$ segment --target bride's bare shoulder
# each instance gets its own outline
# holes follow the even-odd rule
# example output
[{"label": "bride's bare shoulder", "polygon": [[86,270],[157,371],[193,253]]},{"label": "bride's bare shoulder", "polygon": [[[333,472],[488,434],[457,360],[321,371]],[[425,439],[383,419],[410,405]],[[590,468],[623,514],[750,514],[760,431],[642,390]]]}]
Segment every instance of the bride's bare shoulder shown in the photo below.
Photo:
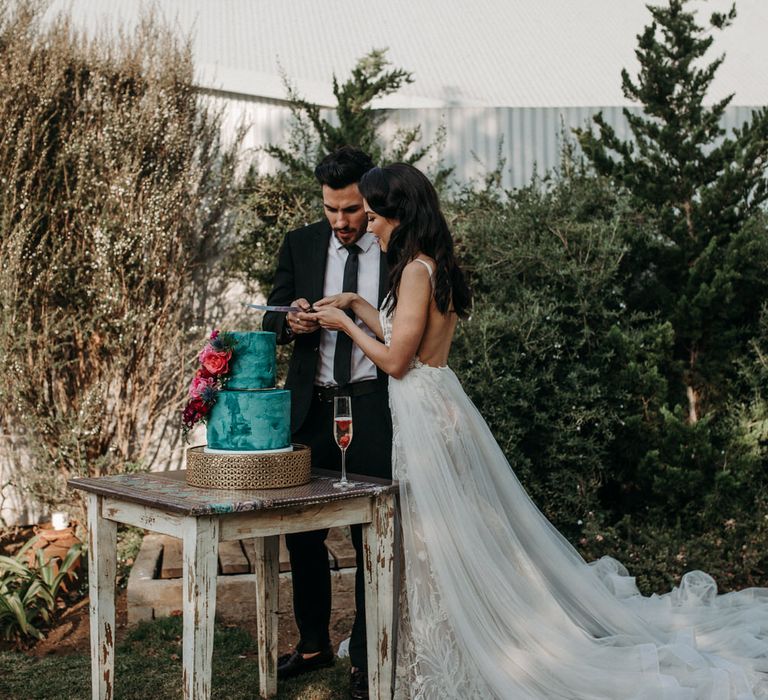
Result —
[{"label": "bride's bare shoulder", "polygon": [[436,268],[436,263],[432,258],[423,254],[420,254],[411,260],[405,267],[403,271],[410,270],[412,275],[413,274],[421,276],[425,275],[431,278]]},{"label": "bride's bare shoulder", "polygon": [[430,278],[434,272],[435,264],[433,260],[424,256],[419,256],[409,261],[403,269],[403,276],[407,275],[413,279]]},{"label": "bride's bare shoulder", "polygon": [[421,261],[422,264],[426,262],[433,271],[436,266],[436,262],[431,256],[421,253],[413,259],[416,260]]}]

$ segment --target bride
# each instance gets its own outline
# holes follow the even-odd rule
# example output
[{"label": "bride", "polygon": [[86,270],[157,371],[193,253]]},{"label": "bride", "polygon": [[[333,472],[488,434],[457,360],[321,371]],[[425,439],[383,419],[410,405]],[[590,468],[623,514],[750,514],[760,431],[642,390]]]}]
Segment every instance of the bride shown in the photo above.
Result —
[{"label": "bride", "polygon": [[[393,471],[400,484],[406,586],[401,606],[396,691],[397,698],[471,699],[742,700],[768,697],[768,589],[753,589],[717,596],[715,582],[701,571],[686,574],[678,588],[662,596],[642,597],[624,568],[609,557],[589,566],[530,501],[484,421],[446,363],[457,320],[468,311],[471,296],[454,256],[451,237],[433,186],[420,171],[404,163],[371,170],[360,182],[371,231],[389,258],[391,290],[380,312],[352,292],[328,297],[314,304],[321,326],[346,333],[391,378],[389,392],[394,430]],[[352,311],[374,331],[383,344],[360,330],[343,309]]]}]

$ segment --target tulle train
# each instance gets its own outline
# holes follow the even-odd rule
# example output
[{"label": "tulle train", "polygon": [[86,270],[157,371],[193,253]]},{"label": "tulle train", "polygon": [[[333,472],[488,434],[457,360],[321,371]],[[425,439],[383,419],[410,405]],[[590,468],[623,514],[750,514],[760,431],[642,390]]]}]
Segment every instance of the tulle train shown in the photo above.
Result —
[{"label": "tulle train", "polygon": [[715,582],[703,572],[689,572],[675,590],[663,596],[642,597],[623,566],[607,557],[589,566],[537,509],[523,489],[485,423],[450,369],[424,366],[419,362],[400,380],[390,380],[390,398],[394,427],[394,469],[401,486],[405,586],[402,600],[396,692],[396,698],[548,700],[744,700],[768,697],[768,589],[754,589],[717,596]]}]

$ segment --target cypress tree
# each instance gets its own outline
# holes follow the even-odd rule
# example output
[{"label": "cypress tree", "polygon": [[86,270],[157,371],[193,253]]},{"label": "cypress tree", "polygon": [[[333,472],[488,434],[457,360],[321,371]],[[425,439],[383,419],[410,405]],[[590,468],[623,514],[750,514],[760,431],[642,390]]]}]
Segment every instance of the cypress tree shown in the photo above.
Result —
[{"label": "cypress tree", "polygon": [[670,404],[684,407],[684,421],[691,426],[718,409],[739,390],[735,366],[757,331],[760,303],[768,291],[768,252],[764,227],[746,226],[768,198],[766,171],[768,160],[768,109],[753,111],[751,120],[727,137],[720,123],[733,94],[707,105],[707,94],[724,55],[706,64],[703,59],[713,43],[713,31],[725,29],[736,17],[735,5],[726,13],[713,13],[707,27],[700,26],[694,12],[686,10],[689,0],[671,0],[665,7],[649,7],[653,20],[638,37],[639,74],[635,80],[622,70],[622,87],[625,97],[642,105],[642,111],[623,110],[634,138],[622,142],[600,114],[593,118],[599,132],[577,130],[581,146],[597,172],[607,176],[632,194],[643,217],[656,223],[652,236],[645,232],[630,242],[626,263],[628,303],[639,310],[656,312],[673,327],[675,340],[670,367]]},{"label": "cypress tree", "polygon": [[726,517],[747,521],[758,511],[767,487],[764,471],[765,443],[750,436],[755,415],[762,415],[766,393],[743,368],[759,350],[761,306],[768,297],[768,238],[763,207],[768,196],[768,109],[757,109],[743,126],[726,135],[721,122],[733,95],[713,102],[706,97],[724,56],[706,59],[716,33],[727,28],[736,18],[735,6],[725,13],[713,13],[704,27],[689,8],[689,0],[670,0],[666,6],[648,6],[653,20],[638,37],[636,53],[640,67],[635,79],[622,70],[623,94],[641,108],[624,111],[633,138],[622,141],[599,114],[594,119],[597,129],[576,131],[581,147],[597,173],[607,177],[631,195],[638,225],[626,236],[626,253],[623,260],[624,296],[628,310],[655,316],[660,336],[671,331],[672,341],[658,368],[666,383],[657,385],[662,393],[643,397],[642,421],[631,423],[636,453],[617,454],[603,491],[604,504],[615,516],[668,524],[683,536],[703,530]]}]

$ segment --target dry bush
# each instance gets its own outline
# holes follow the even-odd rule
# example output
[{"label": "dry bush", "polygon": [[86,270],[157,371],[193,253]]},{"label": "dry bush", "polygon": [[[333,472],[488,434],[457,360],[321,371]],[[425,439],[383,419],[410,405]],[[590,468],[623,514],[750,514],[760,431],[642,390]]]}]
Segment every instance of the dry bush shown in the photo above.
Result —
[{"label": "dry bush", "polygon": [[227,236],[235,166],[234,151],[220,145],[218,116],[206,112],[192,84],[193,66],[189,48],[148,15],[133,33],[89,39],[75,31],[64,14],[42,21],[38,3],[0,1],[0,348],[6,369],[0,387],[0,427],[33,462],[15,481],[42,503],[53,505],[67,498],[63,479],[73,476],[100,475],[153,465],[160,444],[178,440],[179,414],[187,371],[189,336],[218,300],[209,272]]}]

